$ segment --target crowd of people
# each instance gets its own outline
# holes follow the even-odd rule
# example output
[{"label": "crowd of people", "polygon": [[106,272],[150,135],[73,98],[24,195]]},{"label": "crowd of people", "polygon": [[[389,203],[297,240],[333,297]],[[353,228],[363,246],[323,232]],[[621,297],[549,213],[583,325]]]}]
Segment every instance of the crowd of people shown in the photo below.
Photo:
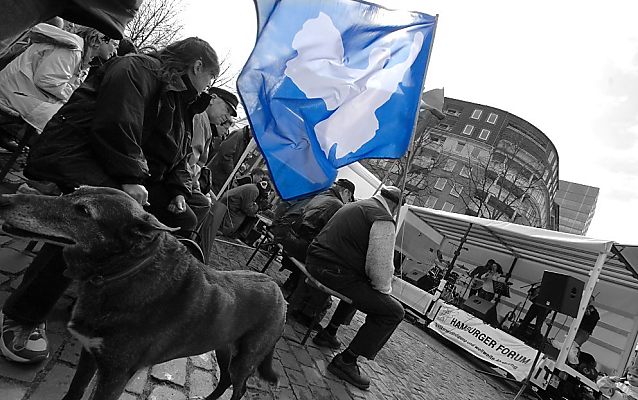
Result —
[{"label": "crowd of people", "polygon": [[[212,206],[216,201],[226,208],[218,231],[232,238],[255,219],[257,212],[270,206],[272,188],[267,172],[257,167],[228,187],[252,135],[248,126],[231,131],[237,115],[238,98],[230,91],[210,85],[220,73],[218,55],[208,43],[196,37],[180,40],[154,51],[139,53],[130,40],[115,41],[93,28],[75,25],[56,18],[33,27],[0,55],[0,145],[13,152],[25,125],[38,132],[30,143],[24,173],[28,184],[19,190],[49,194],[67,194],[81,185],[112,187],[124,191],[167,226],[178,228],[177,237],[190,238],[211,220]],[[372,198],[355,202],[355,186],[350,180],[340,179],[326,191],[297,202],[281,202],[276,212],[273,231],[289,256],[307,263],[308,269],[319,281],[353,299],[355,304],[340,304],[330,322],[313,338],[316,344],[336,349],[342,345],[336,337],[338,326],[348,323],[357,309],[369,316],[347,348],[333,359],[328,369],[351,384],[366,389],[370,380],[357,366],[357,356],[373,359],[403,318],[403,306],[390,296],[393,267],[394,216],[400,202],[400,190],[391,186]],[[45,243],[25,272],[23,280],[2,306],[0,348],[7,359],[23,363],[39,362],[49,357],[46,317],[70,284],[61,247]],[[289,309],[293,318],[307,322],[317,309],[326,310],[330,303],[326,295],[307,287],[293,263],[285,256],[283,265],[292,271],[283,289],[294,292]]]}]

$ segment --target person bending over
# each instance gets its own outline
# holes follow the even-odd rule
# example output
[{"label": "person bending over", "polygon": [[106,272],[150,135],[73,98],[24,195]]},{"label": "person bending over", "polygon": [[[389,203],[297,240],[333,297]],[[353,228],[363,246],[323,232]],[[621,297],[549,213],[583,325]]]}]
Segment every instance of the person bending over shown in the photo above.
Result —
[{"label": "person bending over", "polygon": [[[216,53],[208,43],[198,38],[188,38],[169,45],[164,49],[147,55],[139,54],[112,58],[79,88],[47,125],[32,147],[24,173],[29,179],[53,181],[66,193],[81,185],[104,186],[123,190],[166,225],[181,228],[180,233],[189,234],[196,226],[196,217],[185,202],[191,191],[190,175],[186,163],[190,148],[192,121],[191,104],[219,73],[219,63]],[[63,275],[65,267],[61,247],[46,243],[26,271],[21,285],[12,293],[3,306],[1,350],[6,357],[17,362],[35,362],[45,359],[49,353],[44,323],[48,314],[71,281]]]}]

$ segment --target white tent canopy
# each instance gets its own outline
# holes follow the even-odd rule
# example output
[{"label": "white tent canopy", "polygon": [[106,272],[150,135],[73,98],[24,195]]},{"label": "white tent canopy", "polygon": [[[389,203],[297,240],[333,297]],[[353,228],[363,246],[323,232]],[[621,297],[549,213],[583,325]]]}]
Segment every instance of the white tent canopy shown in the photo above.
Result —
[{"label": "white tent canopy", "polygon": [[617,338],[609,346],[615,348],[618,355],[609,368],[622,369],[631,354],[638,329],[638,262],[638,247],[621,245],[614,242],[525,226],[413,206],[403,206],[399,217],[397,247],[413,260],[425,260],[431,257],[432,248],[439,249],[450,258],[457,252],[457,260],[479,265],[492,258],[502,265],[506,273],[511,270],[512,277],[521,282],[539,282],[545,270],[567,274],[586,282],[578,317],[574,320],[558,360],[558,364],[564,362],[568,347],[572,341],[592,293],[601,292],[596,298],[596,304],[603,304],[615,314],[621,314],[626,326],[618,328],[618,336],[626,336]]}]

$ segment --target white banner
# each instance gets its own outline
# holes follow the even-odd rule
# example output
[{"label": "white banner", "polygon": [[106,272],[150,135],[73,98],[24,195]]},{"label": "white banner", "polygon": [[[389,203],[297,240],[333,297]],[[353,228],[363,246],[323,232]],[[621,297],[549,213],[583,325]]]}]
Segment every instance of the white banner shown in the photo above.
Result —
[{"label": "white banner", "polygon": [[489,326],[479,319],[451,305],[443,303],[435,319],[429,324],[429,328],[468,351],[475,356],[504,370],[511,374],[516,380],[521,381],[527,377],[536,354],[536,350],[528,346],[518,339],[502,331]]}]

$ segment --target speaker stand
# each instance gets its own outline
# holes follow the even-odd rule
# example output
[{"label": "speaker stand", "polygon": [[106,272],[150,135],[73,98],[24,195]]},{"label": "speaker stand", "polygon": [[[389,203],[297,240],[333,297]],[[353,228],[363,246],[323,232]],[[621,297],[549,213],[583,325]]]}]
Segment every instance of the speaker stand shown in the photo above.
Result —
[{"label": "speaker stand", "polygon": [[[519,391],[513,399],[513,400],[517,400],[521,398],[526,390],[530,387],[531,381],[531,377],[542,352],[544,350],[549,332],[554,323],[557,312],[554,309],[549,327],[546,330],[541,343],[540,348],[538,348],[536,354],[527,377],[523,381],[523,383]],[[532,391],[539,399],[540,397],[536,393]]]}]

